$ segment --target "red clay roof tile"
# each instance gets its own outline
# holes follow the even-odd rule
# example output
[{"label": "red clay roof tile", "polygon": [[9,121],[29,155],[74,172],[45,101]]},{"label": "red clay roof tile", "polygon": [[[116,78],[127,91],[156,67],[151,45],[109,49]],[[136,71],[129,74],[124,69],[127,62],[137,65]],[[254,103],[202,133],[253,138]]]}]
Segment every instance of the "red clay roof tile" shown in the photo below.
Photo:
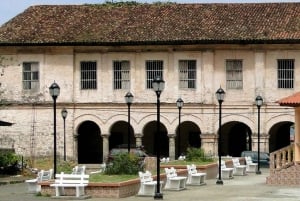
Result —
[{"label": "red clay roof tile", "polygon": [[298,92],[294,94],[285,98],[281,99],[278,101],[277,102],[282,106],[289,106],[296,107],[300,106],[300,92]]}]

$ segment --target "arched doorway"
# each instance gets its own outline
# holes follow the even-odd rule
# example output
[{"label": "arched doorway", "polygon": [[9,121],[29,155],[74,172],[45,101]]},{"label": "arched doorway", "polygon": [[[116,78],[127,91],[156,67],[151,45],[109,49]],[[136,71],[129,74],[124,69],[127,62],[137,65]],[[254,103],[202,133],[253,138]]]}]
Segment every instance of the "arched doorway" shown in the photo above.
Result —
[{"label": "arched doorway", "polygon": [[269,151],[272,152],[284,147],[290,145],[290,129],[293,124],[294,126],[294,123],[293,122],[285,121],[284,122],[280,122],[272,126],[269,132],[269,137],[270,135],[269,142]]},{"label": "arched doorway", "polygon": [[[156,121],[152,121],[145,125],[143,132],[142,144],[143,144],[146,151],[149,155],[156,155],[156,148],[155,144],[156,140],[157,123]],[[163,124],[160,124],[160,133],[159,137],[160,147],[160,156],[163,157],[169,157],[169,139],[167,133],[168,135],[166,128]]]},{"label": "arched doorway", "polygon": [[79,126],[78,131],[77,141],[78,145],[77,147],[78,153],[78,163],[81,164],[91,164],[102,163],[103,161],[103,147],[102,145],[103,143],[101,135],[100,129],[97,124],[92,121],[85,121]]},{"label": "arched doorway", "polygon": [[[111,133],[109,137],[109,149],[115,148],[118,147],[126,147],[127,149],[128,143],[128,122],[122,121],[118,121],[112,125],[110,132]],[[131,147],[135,147],[136,145],[136,140],[135,140],[133,128],[130,125],[130,141]]]},{"label": "arched doorway", "polygon": [[176,156],[179,157],[181,153],[185,155],[188,147],[200,148],[201,146],[201,140],[200,136],[201,132],[198,126],[194,123],[190,121],[185,121],[180,124],[180,141],[179,138],[179,130],[177,126],[175,144]]},{"label": "arched doorway", "polygon": [[251,147],[252,141],[252,133],[249,127],[245,124],[237,121],[232,121],[234,122],[229,122],[223,125],[222,124],[221,141],[222,144],[221,149],[221,155],[227,155],[235,157],[237,157],[241,156],[241,152],[247,150],[252,150],[252,145]]}]

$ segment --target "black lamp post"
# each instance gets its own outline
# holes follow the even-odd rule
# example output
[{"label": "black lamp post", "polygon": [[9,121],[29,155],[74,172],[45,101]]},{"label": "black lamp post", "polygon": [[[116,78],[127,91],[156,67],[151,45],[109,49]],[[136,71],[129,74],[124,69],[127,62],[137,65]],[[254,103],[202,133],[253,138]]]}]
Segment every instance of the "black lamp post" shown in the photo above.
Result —
[{"label": "black lamp post", "polygon": [[49,92],[53,99],[53,103],[54,119],[54,176],[56,173],[56,100],[60,93],[60,87],[54,82],[49,88]]},{"label": "black lamp post", "polygon": [[263,103],[263,99],[262,97],[258,95],[255,100],[256,101],[256,105],[258,110],[258,165],[257,169],[256,174],[261,174],[260,167],[260,109]]},{"label": "black lamp post", "polygon": [[165,81],[159,76],[158,76],[153,80],[152,85],[153,89],[155,92],[157,96],[157,125],[156,140],[155,144],[156,142],[157,168],[157,180],[156,191],[154,197],[154,199],[163,199],[163,195],[160,191],[160,142],[159,138],[160,134],[160,96],[165,86]]},{"label": "black lamp post", "polygon": [[127,133],[128,137],[128,153],[130,153],[130,107],[133,101],[133,97],[134,97],[129,91],[125,96],[125,100],[128,106],[128,135]]},{"label": "black lamp post", "polygon": [[178,153],[178,157],[179,157],[181,153],[180,146],[180,139],[181,135],[180,137],[181,133],[180,127],[181,119],[181,110],[184,104],[183,100],[180,98],[178,98],[176,102],[177,107],[179,111],[179,117],[178,132],[178,136],[177,140],[178,140],[177,144],[178,148],[177,147]]},{"label": "black lamp post", "polygon": [[223,183],[221,175],[221,110],[222,102],[224,101],[225,91],[220,87],[216,92],[216,97],[218,101],[219,105],[219,127],[218,144],[218,155],[219,161],[218,172],[219,176],[217,181],[216,184],[222,185]]},{"label": "black lamp post", "polygon": [[65,126],[65,120],[67,116],[68,113],[66,109],[64,107],[61,112],[62,117],[63,119],[64,133],[64,161],[66,161],[66,134],[65,129],[66,131]]}]

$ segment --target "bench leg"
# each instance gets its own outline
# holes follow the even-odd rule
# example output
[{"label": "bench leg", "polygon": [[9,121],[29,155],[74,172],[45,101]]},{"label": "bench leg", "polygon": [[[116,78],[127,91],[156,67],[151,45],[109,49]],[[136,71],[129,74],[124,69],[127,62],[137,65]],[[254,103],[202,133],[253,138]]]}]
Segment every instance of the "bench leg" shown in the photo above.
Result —
[{"label": "bench leg", "polygon": [[60,196],[65,195],[64,188],[65,187],[55,187],[56,192],[56,196]]},{"label": "bench leg", "polygon": [[76,188],[76,197],[80,197],[80,196],[84,195],[84,187],[79,187],[78,185]]}]

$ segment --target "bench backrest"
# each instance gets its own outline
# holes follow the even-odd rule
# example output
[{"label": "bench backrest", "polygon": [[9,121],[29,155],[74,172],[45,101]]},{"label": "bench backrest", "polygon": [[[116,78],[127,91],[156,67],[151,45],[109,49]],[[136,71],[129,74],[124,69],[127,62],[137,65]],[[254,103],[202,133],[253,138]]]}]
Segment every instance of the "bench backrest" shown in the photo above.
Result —
[{"label": "bench backrest", "polygon": [[140,179],[141,183],[148,182],[154,181],[153,180],[152,175],[150,171],[146,171],[145,173],[140,171],[139,174]]},{"label": "bench backrest", "polygon": [[42,169],[39,173],[38,171],[38,176],[37,178],[38,182],[45,181],[52,179],[53,175],[53,169],[51,169],[47,171],[43,170]]},{"label": "bench backrest", "polygon": [[253,162],[251,156],[245,156],[246,165],[247,164],[253,164]]},{"label": "bench backrest", "polygon": [[72,174],[85,174],[85,172],[86,166],[84,165],[80,167],[79,166],[75,166],[72,170]]},{"label": "bench backrest", "polygon": [[88,184],[89,180],[89,175],[83,174],[75,175],[77,174],[64,174],[63,172],[61,173],[56,175],[55,183],[64,184]]},{"label": "bench backrest", "polygon": [[224,160],[221,160],[221,169],[226,169],[227,168]]},{"label": "bench backrest", "polygon": [[233,166],[240,166],[240,163],[238,158],[232,158]]},{"label": "bench backrest", "polygon": [[167,178],[177,177],[176,169],[173,167],[169,168],[165,168],[165,171]]},{"label": "bench backrest", "polygon": [[189,174],[196,174],[197,172],[197,170],[195,164],[190,164],[192,165],[187,165],[188,173]]}]

